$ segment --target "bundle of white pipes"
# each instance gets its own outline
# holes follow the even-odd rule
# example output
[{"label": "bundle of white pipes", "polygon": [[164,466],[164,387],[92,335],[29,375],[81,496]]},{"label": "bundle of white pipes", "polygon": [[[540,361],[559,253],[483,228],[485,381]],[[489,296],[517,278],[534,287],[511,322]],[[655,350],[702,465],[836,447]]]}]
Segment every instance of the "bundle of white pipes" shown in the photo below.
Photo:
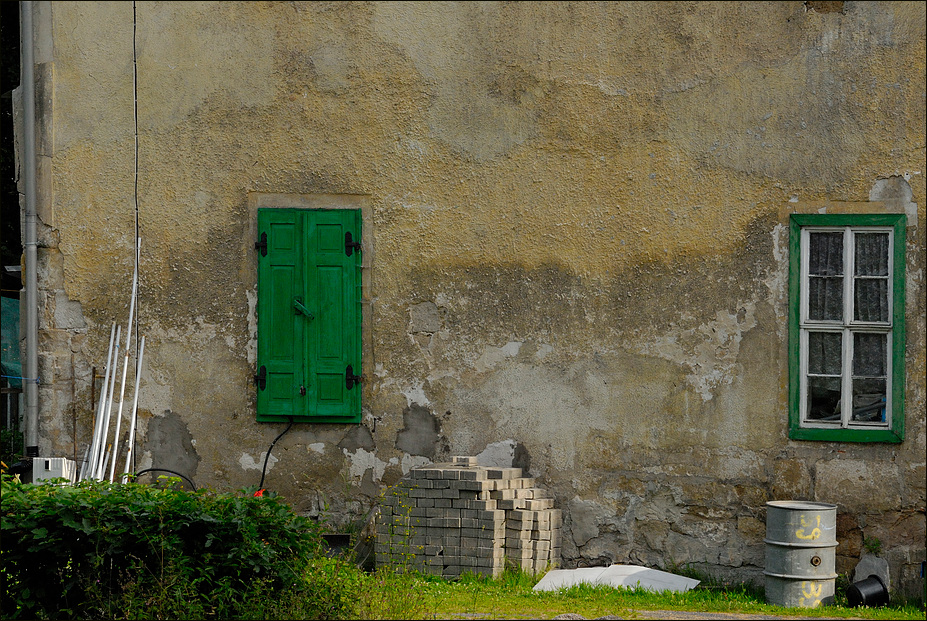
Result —
[{"label": "bundle of white pipes", "polygon": [[[118,406],[114,421],[112,415],[119,362],[119,346],[121,335],[121,328],[115,321],[112,326],[104,378],[95,418],[93,436],[81,467],[80,480],[94,479],[114,481],[116,465],[120,450],[120,438],[127,374],[130,361],[132,329],[134,318],[138,287],[138,269],[141,239],[137,239],[136,257],[124,352],[124,361],[121,368],[121,380]],[[127,479],[131,466],[132,450],[135,439],[138,399],[144,351],[145,339],[143,335],[138,342],[134,385],[135,390],[128,428],[128,437],[125,466],[121,478],[123,482]],[[114,422],[115,428],[111,438],[109,429]]]}]

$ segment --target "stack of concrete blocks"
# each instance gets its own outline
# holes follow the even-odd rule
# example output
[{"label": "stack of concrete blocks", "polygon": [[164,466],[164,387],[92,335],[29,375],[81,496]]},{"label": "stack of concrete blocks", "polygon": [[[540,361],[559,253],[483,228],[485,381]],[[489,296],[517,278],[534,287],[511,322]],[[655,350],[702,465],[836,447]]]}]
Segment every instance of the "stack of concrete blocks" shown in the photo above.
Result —
[{"label": "stack of concrete blocks", "polygon": [[475,457],[453,457],[450,463],[433,464],[416,468],[385,493],[379,508],[376,555],[377,565],[416,570],[424,573],[452,578],[468,573],[497,577],[507,565],[533,574],[560,563],[561,511],[553,508],[553,499],[519,468],[479,467]]}]

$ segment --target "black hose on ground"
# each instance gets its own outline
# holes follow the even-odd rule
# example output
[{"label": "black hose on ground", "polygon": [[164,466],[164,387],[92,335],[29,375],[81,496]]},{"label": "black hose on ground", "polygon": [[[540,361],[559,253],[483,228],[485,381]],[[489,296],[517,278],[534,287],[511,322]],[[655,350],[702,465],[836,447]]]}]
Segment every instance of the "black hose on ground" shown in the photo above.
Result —
[{"label": "black hose on ground", "polygon": [[196,487],[192,480],[180,473],[175,471],[163,468],[148,468],[135,473],[136,478],[143,474],[154,471],[165,472],[176,475],[184,480],[189,483],[194,492],[196,491]]}]

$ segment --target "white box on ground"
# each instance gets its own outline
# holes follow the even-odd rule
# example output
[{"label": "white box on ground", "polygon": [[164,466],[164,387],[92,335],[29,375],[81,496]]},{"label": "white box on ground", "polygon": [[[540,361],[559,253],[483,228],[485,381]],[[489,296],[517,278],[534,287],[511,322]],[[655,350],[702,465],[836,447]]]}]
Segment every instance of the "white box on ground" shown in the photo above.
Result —
[{"label": "white box on ground", "polygon": [[58,478],[63,478],[68,479],[73,484],[76,480],[76,462],[72,460],[65,458],[35,457],[33,460],[33,483],[39,483],[40,481]]}]

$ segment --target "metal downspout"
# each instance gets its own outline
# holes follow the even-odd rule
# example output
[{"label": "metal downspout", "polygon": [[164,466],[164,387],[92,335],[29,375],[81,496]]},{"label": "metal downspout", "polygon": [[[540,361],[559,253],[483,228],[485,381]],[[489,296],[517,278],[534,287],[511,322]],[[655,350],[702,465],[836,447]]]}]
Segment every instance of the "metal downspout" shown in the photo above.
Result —
[{"label": "metal downspout", "polygon": [[35,106],[33,1],[21,1],[21,32],[24,139],[24,154],[23,163],[25,198],[23,241],[25,259],[24,272],[25,300],[25,357],[23,386],[25,399],[25,449],[27,458],[39,456],[38,439],[38,317],[37,295],[36,188]]}]

